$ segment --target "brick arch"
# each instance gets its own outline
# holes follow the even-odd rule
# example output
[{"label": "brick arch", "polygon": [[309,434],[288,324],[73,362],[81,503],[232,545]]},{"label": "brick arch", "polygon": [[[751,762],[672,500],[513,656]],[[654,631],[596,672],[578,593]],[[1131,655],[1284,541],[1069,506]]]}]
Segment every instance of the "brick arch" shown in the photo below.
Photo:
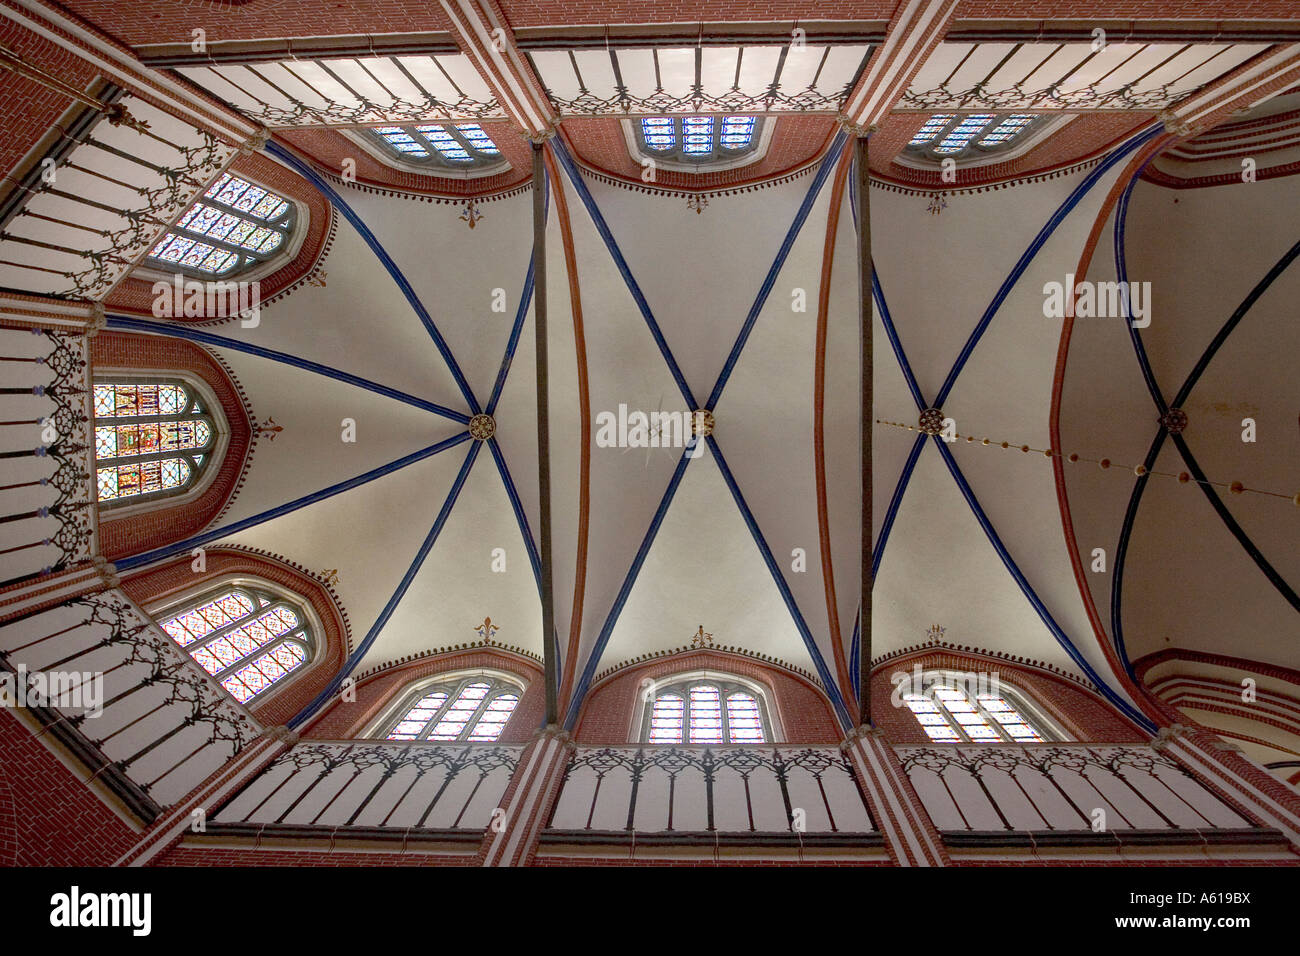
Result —
[{"label": "brick arch", "polygon": [[[295,256],[275,271],[259,279],[260,301],[263,306],[319,276],[321,264],[330,247],[334,226],[333,211],[319,191],[295,172],[265,156],[253,154],[236,159],[228,169],[233,174],[250,179],[295,202],[307,210],[307,231]],[[152,317],[153,281],[131,276],[124,279],[105,300],[106,310]],[[218,325],[237,321],[237,317],[215,318],[201,317],[170,317],[166,321],[190,324]]]},{"label": "brick arch", "polygon": [[397,699],[406,694],[413,683],[428,677],[478,668],[491,668],[515,675],[525,681],[525,689],[520,701],[503,730],[499,742],[509,744],[526,743],[542,725],[545,715],[545,688],[542,668],[533,661],[501,649],[477,648],[447,653],[389,667],[362,679],[356,686],[356,702],[336,701],[304,730],[302,736],[318,739],[351,739],[362,733],[366,727]]},{"label": "brick arch", "polygon": [[776,117],[771,141],[764,156],[755,162],[735,168],[710,172],[693,173],[664,169],[656,170],[656,181],[648,186],[642,179],[642,165],[630,155],[621,119],[614,117],[566,117],[560,132],[576,159],[582,164],[628,184],[654,191],[695,190],[722,190],[756,185],[785,176],[807,165],[821,155],[837,131],[833,118],[822,115],[783,114]]},{"label": "brick arch", "polygon": [[583,744],[628,744],[627,736],[636,708],[641,706],[638,690],[645,679],[655,680],[676,674],[704,670],[731,674],[760,683],[770,691],[780,717],[785,739],[778,742],[806,744],[838,743],[843,737],[830,702],[824,693],[808,680],[785,669],[725,651],[703,649],[683,652],[619,670],[592,687],[583,705],[573,738]]},{"label": "brick arch", "polygon": [[898,672],[910,673],[917,666],[924,670],[941,669],[968,672],[996,672],[1001,681],[1022,692],[1075,740],[1110,743],[1147,741],[1149,737],[1125,718],[1099,695],[1077,683],[1039,668],[978,653],[941,649],[925,649],[894,657],[875,666],[871,678],[871,722],[884,733],[892,745],[930,744],[928,736],[906,708],[893,706],[894,684],[890,677]]},{"label": "brick arch", "polygon": [[205,571],[196,573],[191,567],[192,558],[187,555],[158,567],[124,578],[121,589],[138,604],[147,605],[183,594],[198,593],[222,579],[237,575],[245,575],[264,579],[299,597],[314,610],[325,632],[316,636],[318,645],[323,644],[321,656],[300,676],[286,679],[291,682],[264,702],[250,707],[249,712],[265,726],[278,726],[286,723],[323,689],[340,669],[348,653],[349,629],[347,615],[331,588],[301,568],[284,559],[233,548],[216,548],[207,550]]},{"label": "brick arch", "polygon": [[245,396],[227,368],[204,348],[182,340],[106,330],[95,336],[91,344],[92,375],[99,369],[129,370],[133,375],[183,373],[202,381],[214,394],[231,434],[216,476],[197,498],[172,505],[162,498],[154,509],[116,517],[113,510],[102,510],[99,525],[99,550],[110,562],[188,538],[208,526],[224,509],[237,492],[257,443]]}]

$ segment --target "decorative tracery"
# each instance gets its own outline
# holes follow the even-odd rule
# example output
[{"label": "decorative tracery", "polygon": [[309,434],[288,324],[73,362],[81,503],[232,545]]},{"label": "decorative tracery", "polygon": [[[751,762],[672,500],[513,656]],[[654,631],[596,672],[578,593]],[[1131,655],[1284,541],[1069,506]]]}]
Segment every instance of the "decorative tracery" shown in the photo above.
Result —
[{"label": "decorative tracery", "polygon": [[656,159],[702,164],[718,160],[727,161],[752,153],[758,146],[757,134],[763,121],[761,117],[741,115],[703,116],[648,117],[640,120],[636,127],[638,145],[644,154]]},{"label": "decorative tracery", "polygon": [[182,493],[193,485],[210,460],[215,438],[214,421],[190,388],[179,382],[116,381],[94,383],[96,483],[100,504],[111,504],[128,500],[146,500]]},{"label": "decorative tracery", "polygon": [[451,680],[421,688],[410,702],[400,710],[400,715],[389,727],[385,735],[387,740],[408,740],[490,742],[498,739],[520,700],[520,688],[506,681],[493,677],[475,676]]},{"label": "decorative tracery", "polygon": [[157,267],[188,273],[204,279],[232,277],[270,258],[285,248],[296,221],[295,206],[285,198],[230,173],[224,173],[186,211],[150,252],[147,261]]},{"label": "decorative tracery", "polygon": [[985,154],[1006,148],[1033,126],[1039,118],[1035,114],[1017,113],[983,113],[962,115],[949,113],[932,115],[909,142],[907,150],[937,159],[954,158]]},{"label": "decorative tracery", "polygon": [[389,151],[396,154],[396,158],[452,169],[470,169],[495,165],[502,161],[500,150],[479,123],[427,124],[405,126],[383,126],[373,129],[374,137]]},{"label": "decorative tracery", "polygon": [[700,679],[677,683],[657,690],[652,700],[647,703],[648,712],[642,737],[644,742],[655,744],[736,744],[765,742],[766,719],[762,700],[747,687],[734,682]]},{"label": "decorative tracery", "polygon": [[314,644],[311,630],[300,607],[262,588],[232,586],[210,593],[159,621],[160,626],[240,703],[248,703],[312,659]]},{"label": "decorative tracery", "polygon": [[932,741],[940,742],[963,743],[1014,743],[1043,742],[1054,738],[1024,715],[1028,709],[1018,702],[1015,695],[1000,687],[970,693],[961,680],[948,679],[945,675],[919,690],[903,694],[902,699]]}]

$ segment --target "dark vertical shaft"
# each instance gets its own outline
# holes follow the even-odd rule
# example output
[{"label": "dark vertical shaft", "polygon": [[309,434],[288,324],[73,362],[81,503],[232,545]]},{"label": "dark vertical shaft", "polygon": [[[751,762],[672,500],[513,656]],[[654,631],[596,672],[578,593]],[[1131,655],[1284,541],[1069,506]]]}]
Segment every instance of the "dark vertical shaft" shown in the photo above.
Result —
[{"label": "dark vertical shaft", "polygon": [[859,255],[860,296],[859,308],[861,399],[860,422],[861,490],[861,580],[859,629],[859,723],[871,724],[870,681],[872,652],[871,635],[873,528],[872,440],[874,407],[873,394],[873,314],[872,285],[873,267],[870,238],[869,193],[869,137],[863,134],[856,141],[857,215]]},{"label": "dark vertical shaft", "polygon": [[532,143],[532,156],[534,295],[533,300],[535,341],[538,463],[539,501],[539,544],[541,575],[541,596],[546,698],[546,725],[558,724],[557,661],[552,573],[551,495],[549,461],[547,301],[545,232],[545,175],[541,143]]}]

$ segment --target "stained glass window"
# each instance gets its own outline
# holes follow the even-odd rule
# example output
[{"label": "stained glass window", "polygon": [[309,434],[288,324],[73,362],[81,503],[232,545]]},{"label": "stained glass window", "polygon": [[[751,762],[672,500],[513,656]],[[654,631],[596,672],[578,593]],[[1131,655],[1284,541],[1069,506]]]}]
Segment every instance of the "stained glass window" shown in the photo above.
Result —
[{"label": "stained glass window", "polygon": [[312,656],[313,640],[301,608],[262,589],[241,586],[222,589],[160,619],[158,624],[240,703],[247,703],[304,665]]},{"label": "stained glass window", "polygon": [[925,686],[918,691],[903,694],[902,699],[931,740],[938,742],[969,743],[1043,742],[1052,738],[1025,716],[1025,710],[1005,688],[995,686],[987,692],[976,686],[973,693],[962,681],[943,675],[929,675]]},{"label": "stained glass window", "polygon": [[747,687],[733,682],[701,678],[658,689],[649,704],[642,736],[644,742],[654,744],[727,744],[760,743],[765,741],[765,710],[762,700]]},{"label": "stained glass window", "polygon": [[492,742],[498,740],[520,699],[520,688],[506,681],[486,676],[475,676],[450,680],[422,688],[386,731],[387,740],[408,740]]},{"label": "stained glass window", "polygon": [[215,439],[213,421],[188,386],[178,382],[121,381],[108,382],[98,381],[93,385],[95,454],[98,500],[103,504],[152,499],[183,492],[191,487],[210,459]]},{"label": "stained glass window", "polygon": [[279,195],[229,173],[224,173],[185,212],[149,253],[146,263],[171,271],[178,271],[206,279],[230,278],[272,257],[286,246],[296,220],[294,205]]},{"label": "stained glass window", "polygon": [[452,169],[470,169],[495,165],[503,161],[499,149],[486,131],[477,123],[427,124],[408,126],[382,126],[369,131],[385,148],[401,159]]},{"label": "stained glass window", "polygon": [[965,155],[978,155],[1007,147],[1027,130],[1035,125],[1039,117],[1034,114],[1013,113],[1009,114],[979,113],[975,114],[936,114],[927,119],[908,144],[909,151],[940,159],[947,157],[959,158]]},{"label": "stained glass window", "polygon": [[738,115],[710,116],[647,117],[634,122],[639,146],[643,154],[656,159],[702,163],[741,157],[754,151],[758,145],[758,133],[763,121],[761,117]]}]

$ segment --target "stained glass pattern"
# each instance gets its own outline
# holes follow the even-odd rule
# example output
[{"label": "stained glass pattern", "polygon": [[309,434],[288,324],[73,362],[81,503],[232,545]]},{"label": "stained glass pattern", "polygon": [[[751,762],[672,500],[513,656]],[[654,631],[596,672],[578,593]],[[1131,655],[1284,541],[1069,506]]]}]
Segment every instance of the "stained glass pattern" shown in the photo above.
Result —
[{"label": "stained glass pattern", "polygon": [[97,499],[102,503],[113,503],[127,499],[175,493],[189,487],[202,468],[214,440],[213,423],[187,388],[177,383],[98,383],[93,388]]},{"label": "stained glass pattern", "polygon": [[955,157],[973,150],[988,151],[1007,146],[1033,124],[1038,117],[1034,114],[1000,114],[982,113],[963,116],[956,114],[934,114],[926,121],[909,142],[909,147],[915,151],[932,154],[940,158]]},{"label": "stained glass pattern", "polygon": [[951,684],[937,683],[921,692],[903,694],[903,701],[916,718],[930,739],[937,742],[969,743],[1043,742],[1049,739],[1023,715],[1022,709],[1011,703],[1005,695],[978,692],[973,699],[956,681]]},{"label": "stained glass pattern", "polygon": [[645,742],[653,744],[730,744],[761,743],[765,741],[763,710],[759,700],[748,690],[727,682],[700,680],[676,685],[659,691],[649,705],[647,725],[642,735]]},{"label": "stained glass pattern", "polygon": [[266,259],[283,245],[295,222],[294,209],[287,199],[226,172],[208,188],[200,199],[194,202],[148,254],[155,264],[179,269],[206,278],[228,278]]},{"label": "stained glass pattern", "polygon": [[500,150],[485,130],[478,123],[464,123],[455,125],[425,124],[407,127],[399,126],[376,127],[372,131],[385,145],[398,153],[401,158],[454,168],[470,168],[495,164],[500,161]]},{"label": "stained glass pattern", "polygon": [[419,696],[388,729],[386,740],[410,740],[491,742],[498,740],[520,699],[518,688],[504,681],[486,677],[477,677],[450,681],[421,691]]},{"label": "stained glass pattern", "polygon": [[235,700],[245,704],[303,665],[311,657],[311,635],[299,611],[270,593],[248,588],[230,588],[159,620],[159,626],[208,673],[214,676]]},{"label": "stained glass pattern", "polygon": [[636,128],[640,146],[647,155],[698,162],[741,156],[757,147],[756,134],[762,119],[752,116],[728,115],[720,117],[707,116],[653,117],[642,118]]}]

